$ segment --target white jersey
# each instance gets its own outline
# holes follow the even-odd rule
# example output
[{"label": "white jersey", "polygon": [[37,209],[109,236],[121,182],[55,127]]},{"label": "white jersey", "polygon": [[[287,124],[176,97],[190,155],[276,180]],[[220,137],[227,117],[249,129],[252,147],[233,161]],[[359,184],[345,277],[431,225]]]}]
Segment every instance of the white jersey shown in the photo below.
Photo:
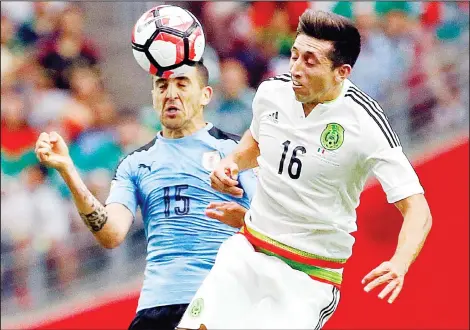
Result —
[{"label": "white jersey", "polygon": [[356,209],[359,204],[359,198],[370,172],[374,174],[380,182],[389,202],[395,202],[415,194],[424,193],[414,169],[402,151],[399,139],[390,126],[383,111],[377,103],[348,80],[344,81],[341,95],[333,101],[319,104],[306,118],[301,103],[296,101],[290,76],[286,74],[269,79],[260,85],[253,102],[253,118],[250,130],[260,148],[258,186],[246,219],[247,226],[263,237],[277,241],[287,246],[332,260],[338,259],[345,260],[351,256],[354,239],[350,233],[356,231]]}]

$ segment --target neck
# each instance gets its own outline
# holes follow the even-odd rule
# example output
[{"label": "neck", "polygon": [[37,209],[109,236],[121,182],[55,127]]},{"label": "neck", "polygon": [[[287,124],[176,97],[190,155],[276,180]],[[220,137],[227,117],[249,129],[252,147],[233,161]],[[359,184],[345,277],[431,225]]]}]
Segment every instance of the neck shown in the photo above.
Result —
[{"label": "neck", "polygon": [[176,139],[191,135],[198,131],[206,126],[206,123],[202,117],[201,119],[195,120],[192,121],[183,127],[181,128],[174,129],[168,128],[164,126],[162,128],[162,134],[164,138],[175,139]]},{"label": "neck", "polygon": [[304,103],[302,104],[305,116],[306,118],[314,108],[319,104],[332,101],[339,97],[341,93],[343,85],[343,82],[340,83],[335,85],[324,93],[316,100],[312,102]]}]

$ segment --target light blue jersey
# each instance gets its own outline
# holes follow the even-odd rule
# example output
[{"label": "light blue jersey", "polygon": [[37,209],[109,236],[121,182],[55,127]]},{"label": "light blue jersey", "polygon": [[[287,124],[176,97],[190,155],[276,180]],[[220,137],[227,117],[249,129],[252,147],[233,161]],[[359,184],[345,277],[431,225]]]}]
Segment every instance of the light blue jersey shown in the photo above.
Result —
[{"label": "light blue jersey", "polygon": [[256,186],[256,179],[252,170],[242,172],[239,176],[239,181],[245,193],[241,200],[211,189],[209,176],[211,171],[219,160],[231,152],[236,145],[236,136],[222,132],[209,123],[206,127],[189,136],[177,139],[165,139],[160,132],[153,141],[125,157],[118,166],[106,204],[117,203],[124,205],[135,215],[138,205],[141,209],[147,241],[147,262],[144,282],[139,301],[137,310],[173,304],[188,304],[213,265],[220,244],[238,230],[204,215],[205,209],[210,202],[225,201],[234,201],[248,208]]}]

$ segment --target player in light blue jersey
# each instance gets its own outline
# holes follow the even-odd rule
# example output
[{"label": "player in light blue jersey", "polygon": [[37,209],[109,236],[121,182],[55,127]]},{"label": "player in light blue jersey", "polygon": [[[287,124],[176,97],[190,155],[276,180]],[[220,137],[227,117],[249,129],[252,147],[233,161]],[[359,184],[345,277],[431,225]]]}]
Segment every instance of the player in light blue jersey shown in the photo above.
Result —
[{"label": "player in light blue jersey", "polygon": [[233,150],[237,143],[237,137],[223,132],[204,120],[203,109],[210,101],[213,89],[208,86],[208,71],[201,61],[182,76],[153,77],[152,99],[154,107],[159,114],[163,129],[151,142],[125,157],[118,166],[112,182],[109,196],[105,207],[92,195],[78,175],[70,157],[64,140],[55,132],[41,134],[36,145],[36,153],[42,163],[58,170],[70,189],[80,215],[99,243],[106,248],[115,248],[124,240],[135,217],[137,207],[141,209],[147,241],[147,262],[144,282],[139,301],[136,315],[129,329],[174,329],[196,291],[214,263],[219,246],[241,226],[255,188],[256,180],[251,170],[240,173],[240,187],[234,187],[234,194],[243,190],[243,194],[235,197],[218,192],[211,188],[209,175],[219,161]]}]

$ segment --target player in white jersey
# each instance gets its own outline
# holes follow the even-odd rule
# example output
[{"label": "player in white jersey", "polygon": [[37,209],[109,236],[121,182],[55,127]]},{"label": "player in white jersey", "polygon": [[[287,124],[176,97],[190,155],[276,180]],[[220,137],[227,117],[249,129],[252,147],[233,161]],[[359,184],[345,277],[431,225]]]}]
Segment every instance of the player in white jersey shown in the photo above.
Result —
[{"label": "player in white jersey", "polygon": [[344,264],[351,255],[354,238],[350,234],[356,230],[356,209],[359,204],[359,198],[369,174],[374,174],[380,182],[389,202],[394,203],[403,215],[404,219],[395,254],[364,277],[365,291],[384,285],[378,296],[392,303],[401,291],[407,271],[419,252],[431,227],[431,215],[417,176],[402,150],[400,142],[379,105],[347,79],[360,51],[360,35],[351,22],[341,16],[308,10],[301,16],[291,56],[290,73],[272,78],[261,84],[253,102],[253,122],[234,153],[222,160],[211,176],[212,185],[215,189],[237,196],[242,194],[237,178],[238,172],[259,165],[258,186],[241,232],[222,244],[214,266],[195,296],[178,327],[197,330],[202,324],[209,329],[288,329],[320,329],[336,309]]}]

